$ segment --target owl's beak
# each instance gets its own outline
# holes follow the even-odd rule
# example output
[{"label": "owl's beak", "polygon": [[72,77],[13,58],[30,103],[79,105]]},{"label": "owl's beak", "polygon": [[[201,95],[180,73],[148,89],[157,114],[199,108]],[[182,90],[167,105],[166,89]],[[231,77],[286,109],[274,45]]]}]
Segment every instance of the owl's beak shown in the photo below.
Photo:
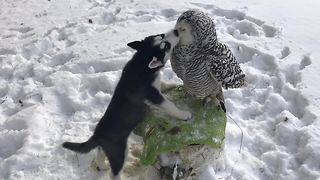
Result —
[{"label": "owl's beak", "polygon": [[176,28],[173,32],[175,36],[179,37],[179,33],[177,29]]}]

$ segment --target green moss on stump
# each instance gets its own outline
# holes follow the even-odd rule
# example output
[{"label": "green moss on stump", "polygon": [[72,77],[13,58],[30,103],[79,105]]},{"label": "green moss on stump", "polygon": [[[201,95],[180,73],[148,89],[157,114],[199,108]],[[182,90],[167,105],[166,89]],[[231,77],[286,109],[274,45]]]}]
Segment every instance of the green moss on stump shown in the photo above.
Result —
[{"label": "green moss on stump", "polygon": [[203,105],[203,101],[190,96],[186,93],[182,87],[178,87],[165,92],[163,93],[181,109],[189,110],[193,114],[193,118],[187,121],[176,119],[162,113],[157,110],[153,110],[147,113],[146,117],[142,123],[134,130],[135,134],[142,136],[145,143],[141,157],[141,164],[148,165],[154,164],[161,153],[177,151],[190,145],[197,144],[203,144],[208,145],[214,148],[219,148],[223,145],[223,141],[225,137],[226,115],[223,111],[218,109],[214,104],[210,102],[205,106]]}]

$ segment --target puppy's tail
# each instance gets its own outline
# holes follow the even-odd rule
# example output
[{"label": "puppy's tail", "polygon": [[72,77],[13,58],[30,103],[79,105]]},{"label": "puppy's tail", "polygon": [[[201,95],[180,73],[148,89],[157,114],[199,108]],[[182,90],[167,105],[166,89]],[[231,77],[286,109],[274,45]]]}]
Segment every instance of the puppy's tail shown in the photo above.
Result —
[{"label": "puppy's tail", "polygon": [[81,143],[64,142],[62,145],[64,148],[75,151],[81,153],[87,153],[91,151],[93,149],[98,146],[98,143],[92,138],[91,137],[88,141]]}]

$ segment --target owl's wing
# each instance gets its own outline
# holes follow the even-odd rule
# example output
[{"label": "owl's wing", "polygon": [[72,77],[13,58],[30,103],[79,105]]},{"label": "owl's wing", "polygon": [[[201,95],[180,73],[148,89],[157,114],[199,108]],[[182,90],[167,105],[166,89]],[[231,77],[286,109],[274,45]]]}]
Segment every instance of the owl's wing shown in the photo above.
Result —
[{"label": "owl's wing", "polygon": [[215,53],[211,53],[207,56],[206,61],[206,67],[211,76],[221,83],[224,88],[238,88],[244,86],[246,83],[245,79],[245,75],[241,69],[240,65],[239,64],[236,60],[230,49],[225,45],[220,43],[221,47],[215,49]]}]

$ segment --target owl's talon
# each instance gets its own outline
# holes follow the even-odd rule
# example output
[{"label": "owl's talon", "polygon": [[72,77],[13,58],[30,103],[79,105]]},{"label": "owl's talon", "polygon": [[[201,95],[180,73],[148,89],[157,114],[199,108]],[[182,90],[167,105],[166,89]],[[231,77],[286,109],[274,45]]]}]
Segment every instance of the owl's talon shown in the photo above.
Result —
[{"label": "owl's talon", "polygon": [[219,100],[220,105],[219,106],[226,114],[226,110],[224,102],[220,101]]},{"label": "owl's talon", "polygon": [[203,99],[202,104],[205,108],[212,100],[210,97],[209,97],[207,97]]}]

